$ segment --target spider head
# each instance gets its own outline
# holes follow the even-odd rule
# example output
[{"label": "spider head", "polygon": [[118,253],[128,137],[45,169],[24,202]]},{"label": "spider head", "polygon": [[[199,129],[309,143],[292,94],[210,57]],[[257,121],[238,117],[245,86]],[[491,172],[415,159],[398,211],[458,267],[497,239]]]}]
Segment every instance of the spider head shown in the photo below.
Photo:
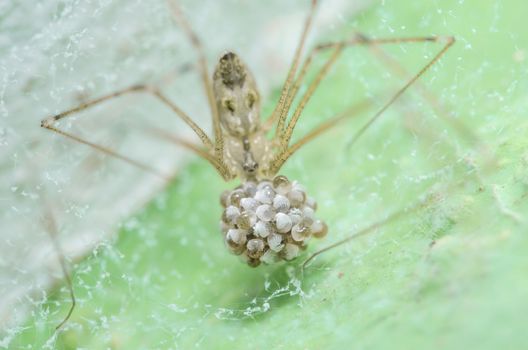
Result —
[{"label": "spider head", "polygon": [[229,134],[235,137],[249,136],[258,130],[260,121],[259,113],[260,109],[259,96],[256,85],[253,77],[246,66],[236,54],[229,52],[221,57],[215,69],[213,76],[213,88],[216,101],[222,126]]}]

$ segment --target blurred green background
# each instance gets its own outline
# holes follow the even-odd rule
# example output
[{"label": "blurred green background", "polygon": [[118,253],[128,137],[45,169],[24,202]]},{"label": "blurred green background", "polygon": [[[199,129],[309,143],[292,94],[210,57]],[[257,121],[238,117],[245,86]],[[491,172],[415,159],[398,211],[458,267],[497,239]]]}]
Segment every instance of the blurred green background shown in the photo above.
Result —
[{"label": "blurred green background", "polygon": [[[460,121],[476,135],[478,142],[443,120],[415,89],[391,107],[350,150],[345,145],[366,119],[404,81],[366,49],[348,50],[311,101],[296,132],[297,137],[350,104],[369,96],[374,99],[373,109],[314,141],[291,159],[281,173],[304,184],[319,203],[318,215],[330,225],[326,241],[312,241],[312,252],[411,203],[434,185],[437,202],[427,209],[409,216],[319,257],[301,276],[297,270],[304,257],[288,265],[248,268],[225,250],[217,224],[221,213],[218,198],[223,189],[235,187],[236,183],[224,184],[205,162],[197,160],[181,172],[180,177],[141,211],[123,223],[114,241],[101,243],[88,258],[73,265],[72,277],[78,304],[72,318],[58,335],[53,332],[69,307],[68,290],[62,285],[37,304],[26,324],[15,332],[8,348],[107,349],[174,349],[179,348],[250,349],[360,349],[399,348],[468,349],[525,348],[524,333],[528,319],[527,197],[528,193],[528,35],[523,16],[528,10],[526,1],[382,1],[351,18],[339,18],[326,34],[317,36],[317,43],[347,38],[358,30],[373,37],[399,37],[433,35],[454,35],[458,42],[420,82],[440,101],[448,116]],[[414,73],[441,48],[431,43],[387,46],[385,51]],[[271,111],[280,87],[264,110]]]}]

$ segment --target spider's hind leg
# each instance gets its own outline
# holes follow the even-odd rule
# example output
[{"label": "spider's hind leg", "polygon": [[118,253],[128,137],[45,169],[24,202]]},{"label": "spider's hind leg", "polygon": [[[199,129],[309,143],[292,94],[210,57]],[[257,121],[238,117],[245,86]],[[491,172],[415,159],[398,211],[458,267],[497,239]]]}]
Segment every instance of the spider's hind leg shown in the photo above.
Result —
[{"label": "spider's hind leg", "polygon": [[57,238],[58,232],[58,226],[56,220],[49,203],[45,203],[44,207],[46,211],[44,213],[42,219],[46,232],[50,238],[59,262],[61,270],[69,292],[71,303],[67,313],[60,323],[55,327],[56,331],[63,327],[70,318],[76,306],[76,300],[71,277],[68,270],[66,258]]},{"label": "spider's hind leg", "polygon": [[357,238],[374,233],[381,228],[413,214],[418,213],[423,210],[432,208],[436,204],[438,204],[444,200],[454,189],[454,188],[463,183],[463,182],[449,184],[439,192],[435,185],[431,186],[421,197],[412,204],[401,209],[393,212],[381,220],[373,223],[366,227],[346,236],[340,240],[312,253],[300,266],[302,273],[311,261],[312,261],[318,256],[324,253],[344,245]]}]

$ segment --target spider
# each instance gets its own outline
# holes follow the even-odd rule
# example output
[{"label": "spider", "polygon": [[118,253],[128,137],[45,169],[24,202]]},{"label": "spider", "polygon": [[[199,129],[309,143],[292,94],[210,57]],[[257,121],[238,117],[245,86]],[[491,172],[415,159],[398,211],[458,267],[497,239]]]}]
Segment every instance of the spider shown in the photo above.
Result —
[{"label": "spider", "polygon": [[[443,44],[441,49],[415,74],[398,90],[390,96],[382,106],[353,136],[349,145],[354,143],[383,113],[391,105],[433,65],[440,59],[455,42],[455,38],[434,36],[399,38],[372,38],[359,34],[348,40],[320,44],[305,53],[305,43],[316,13],[318,1],[312,0],[309,12],[304,22],[302,33],[277,103],[271,115],[262,121],[260,113],[261,100],[254,78],[241,58],[233,52],[224,53],[217,62],[214,72],[210,75],[202,43],[191,27],[176,1],[169,1],[170,8],[176,20],[190,41],[196,53],[199,72],[211,114],[213,133],[212,138],[188,115],[168,98],[158,87],[150,85],[135,85],[83,103],[76,107],[41,120],[42,127],[168,180],[170,178],[144,163],[59,128],[58,122],[76,113],[120,96],[132,94],[147,94],[155,97],[158,102],[167,106],[192,129],[202,143],[197,144],[177,138],[159,129],[152,129],[159,135],[193,152],[213,166],[225,181],[239,179],[241,184],[233,190],[223,192],[220,201],[224,209],[220,224],[226,245],[231,252],[242,257],[248,265],[255,267],[263,263],[270,264],[278,261],[295,259],[306,246],[311,237],[322,238],[328,233],[327,225],[315,217],[316,201],[307,194],[303,186],[279,173],[286,161],[302,147],[320,135],[355,115],[366,107],[366,102],[354,105],[323,122],[294,143],[290,140],[305,107],[322,81],[345,49],[357,46],[377,48],[381,45],[430,42]],[[391,215],[387,218],[314,253],[303,263],[303,267],[316,256],[399,217],[406,211],[402,210]],[[294,108],[293,103],[310,68],[317,56],[328,51],[328,55]],[[75,305],[74,296],[72,292],[72,306],[67,316],[57,328],[61,327],[70,316]],[[412,208],[417,209],[424,205],[420,202]],[[65,273],[64,261],[60,261]],[[67,280],[71,291],[71,280]]]}]

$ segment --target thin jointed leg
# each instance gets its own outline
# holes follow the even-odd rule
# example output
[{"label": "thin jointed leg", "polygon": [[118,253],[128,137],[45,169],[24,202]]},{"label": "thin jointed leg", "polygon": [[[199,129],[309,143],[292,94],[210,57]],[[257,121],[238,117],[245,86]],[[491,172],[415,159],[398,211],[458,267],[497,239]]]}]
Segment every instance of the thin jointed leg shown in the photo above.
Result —
[{"label": "thin jointed leg", "polygon": [[[477,135],[462,122],[450,116],[445,107],[440,102],[436,96],[421,82],[417,81],[415,85],[418,92],[422,97],[431,107],[438,116],[450,124],[469,140],[476,143],[481,143]],[[375,56],[379,58],[393,72],[403,78],[408,79],[410,74],[403,66],[403,65],[385,51],[378,45],[370,45],[371,50]],[[364,41],[370,41],[369,37],[362,33],[355,34]]]},{"label": "thin jointed leg", "polygon": [[219,163],[224,163],[223,159],[224,155],[224,142],[220,122],[219,114],[213,91],[211,79],[209,75],[205,53],[203,46],[197,35],[192,29],[176,0],[168,0],[169,6],[176,20],[180,25],[187,36],[198,55],[199,67],[201,79],[205,90],[212,116],[214,135],[214,149],[215,155]]},{"label": "thin jointed leg", "polygon": [[[379,45],[386,44],[409,43],[432,42],[439,40],[441,38],[431,37],[421,37],[399,38],[379,39],[367,41],[362,37],[356,37],[355,39],[346,41],[336,42],[321,44],[312,49],[305,60],[293,85],[290,93],[283,109],[283,113],[282,118],[286,118],[292,103],[302,83],[309,68],[313,62],[315,56],[330,49],[335,49],[341,46],[347,48],[360,45]],[[278,130],[277,135],[283,133],[283,130]],[[318,74],[318,77],[321,73],[321,69]]]},{"label": "thin jointed leg", "polygon": [[[301,271],[303,271],[309,262],[310,262],[318,256],[333,249],[345,244],[357,238],[368,234],[403,217],[416,213],[421,210],[427,208],[436,203],[435,196],[431,195],[429,190],[424,198],[419,200],[412,205],[400,210],[394,212],[385,218],[366,227],[334,243],[315,252],[306,259],[301,266]],[[447,191],[453,188],[454,185],[449,185]]]},{"label": "thin jointed leg", "polygon": [[102,103],[124,95],[135,93],[145,93],[154,97],[173,111],[192,129],[201,140],[204,145],[207,149],[212,149],[213,145],[211,141],[204,131],[184,112],[180,109],[159,91],[156,88],[144,85],[135,85],[84,103],[76,107],[45,119],[40,122],[42,127],[57,133],[71,139],[89,146],[105,154],[122,160],[145,171],[152,173],[166,180],[170,180],[170,177],[161,173],[147,164],[138,161],[114,151],[111,149],[97,144],[65,131],[57,127],[56,123],[77,113]]},{"label": "thin jointed leg", "polygon": [[232,180],[234,176],[233,175],[225,164],[226,163],[220,163],[217,158],[213,155],[206,149],[204,149],[190,142],[180,138],[162,129],[158,128],[150,127],[148,131],[170,142],[187,149],[206,160],[214,167],[222,178],[226,181]]},{"label": "thin jointed leg", "polygon": [[62,321],[57,325],[55,329],[58,330],[68,321],[72,314],[75,308],[76,304],[76,300],[70,275],[68,271],[67,264],[64,254],[57,239],[58,229],[53,213],[49,204],[45,203],[44,207],[46,211],[43,218],[45,229],[50,238],[58,258],[62,273],[69,291],[71,303],[70,307],[66,315]]},{"label": "thin jointed leg", "polygon": [[279,100],[274,110],[271,115],[265,123],[264,128],[266,130],[270,128],[278,118],[278,125],[276,131],[277,133],[282,131],[289,108],[286,108],[286,101],[289,100],[289,96],[291,93],[291,86],[295,77],[306,40],[306,38],[312,24],[317,4],[317,0],[312,0],[310,11],[305,21],[302,32],[301,37],[288,73],[287,78],[283,86]]},{"label": "thin jointed leg", "polygon": [[346,109],[320,124],[288,148],[287,150],[280,154],[280,161],[284,162],[303,146],[325,132],[338,125],[342,122],[348,119],[359,115],[370,107],[372,107],[372,102],[370,99],[366,99]]},{"label": "thin jointed leg", "polygon": [[[446,53],[447,50],[454,44],[455,40],[452,36],[447,38],[437,38],[437,40],[441,39],[445,39],[446,43],[438,53],[417,73],[401,88],[397,91],[373,117],[367,121],[367,123],[356,133],[348,144],[349,149],[364,133],[383,113],[391,105],[413,84]],[[370,44],[377,40],[371,40],[367,42]]]},{"label": "thin jointed leg", "polygon": [[288,158],[288,145],[297,122],[304,107],[318,86],[321,80],[335,61],[334,56],[337,56],[344,46],[393,44],[402,43],[439,42],[443,41],[446,43],[439,52],[417,73],[385,103],[383,107],[364,125],[352,139],[352,144],[371,126],[389,106],[393,103],[421,76],[435,63],[440,59],[454,42],[454,38],[432,37],[395,38],[383,39],[376,39],[366,40],[362,37],[351,40],[333,43],[322,44],[316,47],[308,57],[303,66],[298,78],[294,84],[291,99],[286,102],[291,103],[300,86],[300,83],[313,59],[314,55],[327,49],[334,49],[333,54],[323,67],[319,71],[314,80],[309,87],[307,91],[302,97],[285,131],[277,131],[277,134],[281,134],[280,148],[272,164],[270,173],[273,174],[277,173]]}]

